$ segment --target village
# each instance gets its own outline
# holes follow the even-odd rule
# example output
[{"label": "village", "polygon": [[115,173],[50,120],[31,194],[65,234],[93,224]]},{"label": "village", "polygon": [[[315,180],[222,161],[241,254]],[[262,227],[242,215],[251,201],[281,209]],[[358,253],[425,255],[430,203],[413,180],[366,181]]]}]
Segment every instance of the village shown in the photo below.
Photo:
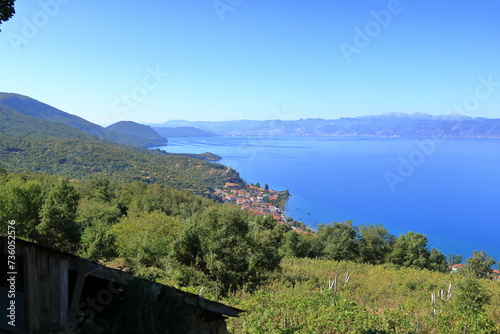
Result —
[{"label": "village", "polygon": [[[214,193],[217,197],[221,198],[224,203],[233,203],[246,210],[254,214],[263,216],[272,215],[275,221],[281,224],[287,224],[287,220],[282,209],[279,208],[279,203],[283,203],[283,196],[286,196],[285,192],[272,190],[268,189],[268,187],[262,188],[257,185],[242,186],[236,183],[226,182],[224,188],[225,189],[215,189]],[[298,228],[290,225],[292,229],[300,233],[306,233]]]},{"label": "village", "polygon": [[265,189],[252,185],[245,187],[235,183],[226,182],[224,188],[225,189],[215,189],[215,195],[222,199],[223,203],[234,203],[243,209],[258,215],[266,216],[271,214],[275,220],[280,223],[285,223],[286,219],[281,209],[276,206],[280,196],[284,196],[283,192]]}]

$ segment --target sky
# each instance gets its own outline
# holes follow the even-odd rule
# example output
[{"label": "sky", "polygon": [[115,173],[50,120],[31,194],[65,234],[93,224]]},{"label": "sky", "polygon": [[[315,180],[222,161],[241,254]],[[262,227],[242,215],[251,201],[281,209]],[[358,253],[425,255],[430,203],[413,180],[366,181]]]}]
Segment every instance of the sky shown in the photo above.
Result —
[{"label": "sky", "polygon": [[0,26],[0,92],[11,92],[28,96],[101,125],[127,120],[145,123],[158,123],[173,119],[222,121],[240,119],[264,120],[271,119],[325,118],[330,119],[394,112],[423,112],[437,115],[462,113],[473,117],[500,118],[500,3],[496,0],[472,1],[391,0],[387,1],[315,0],[292,2],[273,2],[262,0],[152,0],[144,2],[131,1],[17,0],[15,17]]}]

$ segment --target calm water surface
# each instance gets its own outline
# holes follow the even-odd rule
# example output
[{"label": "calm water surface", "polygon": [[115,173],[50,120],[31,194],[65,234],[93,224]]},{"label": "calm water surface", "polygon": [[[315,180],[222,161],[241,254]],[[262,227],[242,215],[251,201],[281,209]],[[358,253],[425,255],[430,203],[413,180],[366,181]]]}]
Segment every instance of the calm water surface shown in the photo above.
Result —
[{"label": "calm water surface", "polygon": [[287,215],[310,225],[348,220],[353,220],[356,225],[382,223],[392,234],[397,235],[411,231],[428,235],[430,248],[435,247],[447,255],[451,253],[461,254],[464,259],[471,256],[473,250],[484,250],[498,262],[500,258],[499,240],[500,228],[500,140],[480,139],[449,139],[438,142],[428,139],[323,137],[212,137],[208,138],[170,138],[168,146],[161,148],[174,153],[195,153],[212,152],[223,157],[220,163],[230,166],[239,171],[242,178],[251,183],[269,184],[270,188],[277,190],[289,189],[292,195],[287,206]]}]

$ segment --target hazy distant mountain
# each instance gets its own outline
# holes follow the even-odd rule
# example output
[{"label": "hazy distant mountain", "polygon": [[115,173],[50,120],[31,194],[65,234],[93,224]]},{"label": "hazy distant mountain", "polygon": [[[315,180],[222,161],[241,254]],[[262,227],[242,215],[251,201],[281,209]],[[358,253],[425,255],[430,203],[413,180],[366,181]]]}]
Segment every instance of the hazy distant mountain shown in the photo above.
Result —
[{"label": "hazy distant mountain", "polygon": [[316,118],[282,121],[278,120],[256,121],[247,120],[218,122],[201,121],[197,122],[191,122],[180,120],[169,121],[156,126],[192,126],[202,130],[216,133],[222,135],[273,135],[296,136],[363,136],[386,137],[434,137],[439,136],[461,138],[500,138],[500,119],[477,118],[461,115],[449,115],[437,116],[421,113],[410,114],[400,113],[389,113],[385,114],[364,116],[353,118],[343,118],[332,120],[328,120]]},{"label": "hazy distant mountain", "polygon": [[130,121],[121,121],[107,127],[106,129],[115,132],[127,135],[131,135],[143,138],[147,138],[153,140],[163,141],[165,144],[167,141],[165,137],[166,136],[162,136],[149,126],[147,125],[140,124]]},{"label": "hazy distant mountain", "polygon": [[[26,96],[10,93],[0,93],[0,107],[7,110],[15,111],[28,117],[57,123],[61,123],[97,137],[119,143],[143,147],[154,146],[159,146],[164,144],[164,140],[151,139],[129,134],[119,133],[102,127],[77,116],[65,112]],[[23,121],[26,122],[26,126],[30,126],[30,122],[36,123],[35,121],[23,118]],[[57,131],[47,135],[58,136]]]},{"label": "hazy distant mountain", "polygon": [[157,133],[166,138],[175,137],[207,137],[218,136],[217,134],[210,132],[204,131],[195,127],[185,126],[187,127],[181,126],[183,127],[152,127]]}]

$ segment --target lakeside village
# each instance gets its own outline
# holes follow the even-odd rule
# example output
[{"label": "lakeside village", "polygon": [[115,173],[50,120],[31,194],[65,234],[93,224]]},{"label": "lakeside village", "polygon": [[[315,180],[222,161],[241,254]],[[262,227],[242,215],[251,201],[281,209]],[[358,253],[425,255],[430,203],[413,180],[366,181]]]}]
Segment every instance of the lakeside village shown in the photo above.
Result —
[{"label": "lakeside village", "polygon": [[[289,196],[288,191],[281,191],[269,190],[267,186],[260,188],[259,184],[246,186],[235,183],[226,182],[223,189],[215,189],[214,195],[220,197],[223,203],[230,203],[238,205],[242,209],[249,211],[254,214],[264,216],[272,215],[274,219],[277,223],[289,225],[294,231],[307,235],[315,232],[301,223],[297,222],[290,218],[287,219],[280,207],[284,207]],[[448,272],[455,273],[465,269],[465,264],[460,263],[448,267]],[[500,274],[499,270],[494,270],[490,269],[490,274],[492,279],[496,279],[500,281]]]},{"label": "lakeside village", "polygon": [[224,188],[225,189],[215,189],[214,195],[222,199],[223,203],[233,203],[237,205],[241,208],[254,214],[263,216],[272,215],[276,222],[282,224],[289,224],[297,233],[308,233],[296,226],[291,225],[284,215],[283,210],[280,206],[284,206],[289,195],[287,191],[281,191],[269,190],[267,186],[264,188],[260,188],[258,184],[256,185],[243,186],[236,183],[226,182]]}]

